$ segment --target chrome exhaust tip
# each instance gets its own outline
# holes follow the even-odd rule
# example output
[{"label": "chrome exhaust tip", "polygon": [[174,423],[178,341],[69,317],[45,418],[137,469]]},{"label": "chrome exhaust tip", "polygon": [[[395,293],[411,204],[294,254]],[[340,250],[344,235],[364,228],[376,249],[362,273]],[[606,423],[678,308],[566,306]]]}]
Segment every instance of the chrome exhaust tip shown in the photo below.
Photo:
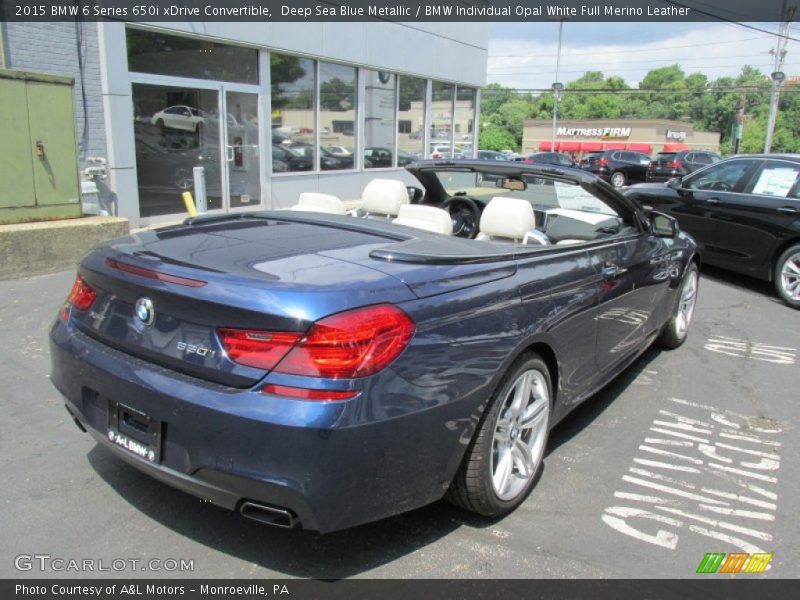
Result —
[{"label": "chrome exhaust tip", "polygon": [[245,517],[262,523],[288,529],[294,528],[299,522],[296,516],[290,511],[286,509],[266,505],[250,501],[245,501],[240,505],[239,510],[240,514]]}]

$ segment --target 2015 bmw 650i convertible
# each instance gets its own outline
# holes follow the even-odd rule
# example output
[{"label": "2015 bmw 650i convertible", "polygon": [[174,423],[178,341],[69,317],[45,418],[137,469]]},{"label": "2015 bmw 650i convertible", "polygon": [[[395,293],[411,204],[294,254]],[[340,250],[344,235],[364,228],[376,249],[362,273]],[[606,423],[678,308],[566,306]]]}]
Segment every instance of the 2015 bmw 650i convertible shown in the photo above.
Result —
[{"label": "2015 bmw 650i convertible", "polygon": [[447,498],[480,515],[499,516],[523,502],[541,469],[549,430],[576,406],[621,372],[656,339],[669,348],[684,341],[693,315],[698,284],[696,244],[668,216],[647,212],[592,175],[561,167],[463,161],[415,163],[408,168],[424,184],[425,191],[380,178],[366,187],[360,216],[308,212],[337,206],[334,198],[312,196],[304,210],[196,217],[180,225],[113,240],[96,248],[81,261],[74,286],[51,331],[52,380],[77,423],[124,460],[163,482],[263,522],[329,532],[382,518]]}]

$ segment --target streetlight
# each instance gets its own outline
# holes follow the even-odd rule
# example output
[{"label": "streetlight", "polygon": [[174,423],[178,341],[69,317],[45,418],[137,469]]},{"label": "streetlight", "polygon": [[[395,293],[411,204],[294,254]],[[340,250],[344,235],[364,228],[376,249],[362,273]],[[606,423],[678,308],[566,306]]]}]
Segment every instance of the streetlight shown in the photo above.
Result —
[{"label": "streetlight", "polygon": [[563,19],[559,19],[558,49],[557,52],[557,61],[555,77],[555,81],[552,85],[554,101],[552,128],[551,151],[555,151],[557,124],[558,103],[563,84],[559,82],[560,58],[562,42]]}]

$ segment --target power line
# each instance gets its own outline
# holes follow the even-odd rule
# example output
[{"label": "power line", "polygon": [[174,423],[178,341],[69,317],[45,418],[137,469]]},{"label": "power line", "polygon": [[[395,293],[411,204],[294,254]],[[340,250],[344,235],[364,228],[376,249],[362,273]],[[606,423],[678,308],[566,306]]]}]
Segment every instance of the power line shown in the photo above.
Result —
[{"label": "power line", "polygon": [[[766,84],[762,86],[754,85],[745,85],[722,87],[684,88],[677,89],[671,88],[625,88],[619,89],[597,88],[570,88],[566,87],[560,92],[564,94],[581,94],[585,93],[600,94],[626,94],[635,95],[658,94],[680,94],[693,95],[703,93],[731,93],[758,92],[769,93],[770,85]],[[552,88],[505,88],[500,90],[483,88],[480,92],[482,96],[500,93],[513,93],[517,94],[551,92]],[[782,93],[800,93],[800,86],[787,86],[782,89]]]},{"label": "power line", "polygon": [[[689,58],[677,60],[673,58],[669,59],[648,59],[641,61],[626,61],[626,64],[630,63],[647,65],[658,62],[660,63],[669,62],[682,65],[685,61],[725,60],[739,58],[751,58],[755,55],[751,54],[745,55],[736,55],[713,57],[707,57]],[[586,66],[602,66],[608,64],[608,60],[604,62],[572,63],[565,65],[569,67]],[[508,65],[508,68],[526,68],[530,65]],[[765,51],[764,54],[769,53]]]},{"label": "power line", "polygon": [[779,33],[771,31],[745,23],[738,22],[720,15],[699,9],[694,6],[690,6],[673,0],[662,0],[663,2],[692,10],[696,12],[733,25],[777,37],[785,37],[790,40],[800,42],[800,39],[787,36],[783,36]]},{"label": "power line", "polygon": [[[690,44],[674,46],[673,45],[649,49],[637,50],[637,53],[652,52],[661,52],[668,50],[686,48],[691,48],[704,46],[728,44],[736,43],[736,44],[748,41],[759,40],[766,40],[763,36],[748,38],[744,38],[736,40]],[[488,59],[497,58],[531,58],[530,54],[525,55],[489,55]],[[598,51],[577,52],[571,52],[570,56],[585,55],[596,55]],[[555,56],[555,53],[548,53],[546,54],[537,54],[537,58]],[[624,47],[619,48],[624,49]]]},{"label": "power line", "polygon": [[[504,75],[508,76],[523,75],[538,75],[550,73],[550,70],[544,70],[542,71],[523,71],[507,72],[489,71],[488,75]],[[740,63],[732,64],[704,66],[693,66],[690,68],[699,70],[706,69],[711,69],[735,67],[739,67],[744,66]],[[640,71],[647,70],[646,66],[642,67],[626,68],[616,68],[608,70],[613,73],[624,71]],[[587,69],[577,69],[579,70],[561,71],[563,73],[585,73]],[[785,65],[791,67],[800,66],[799,62]],[[748,66],[758,66],[760,65],[752,64]]]}]

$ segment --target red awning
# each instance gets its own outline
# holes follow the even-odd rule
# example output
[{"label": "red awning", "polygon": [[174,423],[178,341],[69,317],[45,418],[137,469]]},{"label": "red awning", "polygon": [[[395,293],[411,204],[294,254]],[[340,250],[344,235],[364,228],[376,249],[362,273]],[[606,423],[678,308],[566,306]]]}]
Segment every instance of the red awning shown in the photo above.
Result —
[{"label": "red awning", "polygon": [[581,152],[590,152],[599,151],[603,150],[603,144],[600,142],[581,142]]},{"label": "red awning", "polygon": [[626,143],[622,142],[609,142],[604,144],[604,149],[609,150],[622,150],[626,148]]},{"label": "red awning", "polygon": [[575,141],[563,141],[558,143],[558,147],[559,151],[566,152],[578,152],[581,147],[581,142]]},{"label": "red awning", "polygon": [[681,151],[688,150],[688,148],[685,144],[679,143],[665,143],[662,150],[664,152],[676,152]]},{"label": "red awning", "polygon": [[652,148],[651,144],[640,143],[627,143],[627,149],[633,151],[639,152],[650,155]]},{"label": "red awning", "polygon": [[541,141],[539,145],[539,150],[542,151],[551,151],[558,150],[560,144],[557,141],[555,144],[555,148],[552,147],[552,142],[550,141]]}]

